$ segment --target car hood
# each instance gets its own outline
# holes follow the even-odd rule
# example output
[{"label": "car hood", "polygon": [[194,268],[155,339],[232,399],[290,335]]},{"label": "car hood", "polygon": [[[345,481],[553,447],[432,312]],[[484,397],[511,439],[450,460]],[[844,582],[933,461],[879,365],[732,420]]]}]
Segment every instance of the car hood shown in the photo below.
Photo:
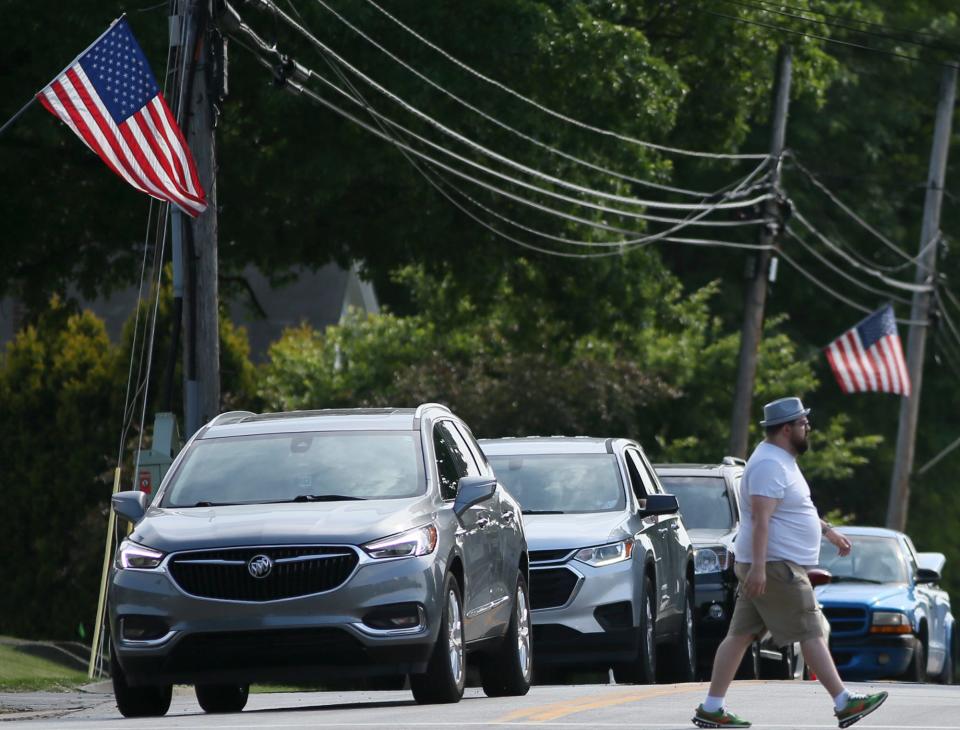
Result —
[{"label": "car hood", "polygon": [[696,546],[723,545],[730,549],[736,536],[736,529],[731,530],[725,529],[692,528],[687,528],[688,534],[692,543]]},{"label": "car hood", "polygon": [[137,525],[130,538],[134,541],[165,552],[230,546],[334,543],[358,544],[397,533],[429,521],[435,512],[431,499],[421,497],[417,499],[238,505],[203,508],[153,508]]},{"label": "car hood", "polygon": [[529,550],[545,550],[568,549],[591,546],[622,539],[630,535],[630,531],[625,527],[626,515],[622,511],[597,513],[580,513],[553,515],[524,515],[523,520]]},{"label": "car hood", "polygon": [[816,596],[823,605],[856,603],[871,606],[879,604],[889,607],[893,607],[900,603],[910,603],[908,586],[896,584],[885,584],[879,585],[871,584],[843,583],[841,584],[828,584],[816,588]]}]

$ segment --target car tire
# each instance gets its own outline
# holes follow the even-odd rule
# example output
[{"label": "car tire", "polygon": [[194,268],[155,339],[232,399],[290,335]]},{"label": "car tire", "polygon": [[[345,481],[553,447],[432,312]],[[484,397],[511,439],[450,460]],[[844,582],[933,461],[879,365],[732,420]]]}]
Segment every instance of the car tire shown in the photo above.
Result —
[{"label": "car tire", "polygon": [[669,652],[665,656],[665,677],[669,682],[682,683],[696,681],[697,660],[693,584],[689,581],[685,581],[685,610],[678,645],[669,647]]},{"label": "car tire", "polygon": [[619,684],[653,684],[656,680],[656,638],[655,633],[653,584],[649,577],[645,577],[643,583],[643,590],[641,600],[640,626],[638,627],[639,639],[639,646],[637,655],[633,661],[614,665],[613,670],[615,681]]},{"label": "car tire", "polygon": [[955,681],[955,675],[954,654],[952,646],[948,646],[947,649],[944,660],[943,668],[938,676],[939,683],[946,685],[952,685]]},{"label": "car tire", "polygon": [[208,713],[230,713],[242,711],[247,702],[249,691],[249,684],[196,684],[195,691],[197,700],[203,710]]},{"label": "car tire", "polygon": [[121,714],[127,718],[164,716],[168,710],[172,696],[172,685],[136,687],[130,687],[111,643],[111,676],[117,707]]},{"label": "car tire", "polygon": [[452,574],[448,574],[444,582],[440,628],[437,640],[429,660],[426,673],[410,675],[411,689],[417,704],[435,704],[459,702],[463,694],[466,677],[465,650],[463,638],[463,622],[462,595],[457,580]]},{"label": "car tire", "polygon": [[489,697],[512,696],[520,696],[528,693],[532,678],[532,639],[529,598],[529,592],[524,574],[518,573],[514,596],[514,606],[507,632],[496,652],[485,658],[480,667],[481,682],[484,693]]},{"label": "car tire", "polygon": [[926,645],[922,638],[918,638],[915,643],[914,653],[910,664],[903,678],[909,681],[919,683],[925,683],[927,679],[926,667],[927,657]]},{"label": "car tire", "polygon": [[742,659],[735,676],[736,679],[761,679],[761,662],[760,641],[755,639],[745,653]]}]

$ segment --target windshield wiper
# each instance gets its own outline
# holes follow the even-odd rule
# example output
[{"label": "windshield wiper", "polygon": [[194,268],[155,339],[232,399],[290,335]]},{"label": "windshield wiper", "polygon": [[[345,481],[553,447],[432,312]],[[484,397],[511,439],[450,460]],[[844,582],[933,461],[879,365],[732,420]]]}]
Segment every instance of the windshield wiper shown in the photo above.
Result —
[{"label": "windshield wiper", "polygon": [[529,515],[545,515],[560,514],[564,514],[564,511],[554,510],[522,510],[522,514]]},{"label": "windshield wiper", "polygon": [[196,507],[203,507],[226,506],[231,506],[237,503],[229,503],[206,501],[200,501],[191,506]]},{"label": "windshield wiper", "polygon": [[306,494],[299,495],[288,501],[293,502],[315,502],[338,501],[363,501],[365,498],[349,495],[331,494],[311,495]]},{"label": "windshield wiper", "polygon": [[887,581],[878,580],[849,575],[839,575],[841,576],[834,575],[831,580],[832,583],[847,582],[859,582],[882,585]]}]

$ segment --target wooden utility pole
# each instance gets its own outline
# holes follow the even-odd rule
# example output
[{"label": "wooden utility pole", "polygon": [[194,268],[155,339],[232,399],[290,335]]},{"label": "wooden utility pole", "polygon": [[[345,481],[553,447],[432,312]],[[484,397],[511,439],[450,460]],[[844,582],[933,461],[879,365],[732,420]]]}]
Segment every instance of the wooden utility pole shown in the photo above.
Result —
[{"label": "wooden utility pole", "polygon": [[[733,403],[730,440],[728,454],[742,458],[747,456],[749,426],[758,355],[762,333],[770,263],[773,251],[768,248],[759,250],[755,259],[752,275],[748,282],[745,294],[743,322]],[[782,46],[778,57],[777,83],[774,104],[770,146],[771,188],[779,192],[792,72],[792,50],[790,46]],[[759,243],[764,246],[775,246],[781,231],[781,212],[778,199],[772,198],[764,202],[764,218],[766,222],[761,233]]]},{"label": "wooden utility pole", "polygon": [[[940,217],[957,83],[957,66],[952,65],[945,67],[941,81],[940,96],[936,116],[918,258],[915,280],[917,284],[935,284],[936,257],[940,246],[929,245],[939,234]],[[911,385],[911,396],[901,398],[896,452],[887,512],[886,527],[902,531],[906,528],[910,491],[910,480],[915,453],[915,442],[920,400],[927,327],[922,324],[910,324],[908,340],[907,367]],[[916,291],[913,296],[911,311],[911,322],[928,322],[931,296],[930,291]]]},{"label": "wooden utility pole", "polygon": [[215,62],[217,49],[212,47],[210,27],[212,0],[181,0],[181,7],[185,6],[189,37],[185,99],[187,119],[187,140],[194,156],[201,184],[206,192],[208,207],[204,213],[187,223],[183,236],[184,286],[183,308],[184,356],[185,437],[189,438],[199,427],[219,413],[220,393],[218,307],[218,236],[215,132],[216,106],[222,85],[223,64]]}]

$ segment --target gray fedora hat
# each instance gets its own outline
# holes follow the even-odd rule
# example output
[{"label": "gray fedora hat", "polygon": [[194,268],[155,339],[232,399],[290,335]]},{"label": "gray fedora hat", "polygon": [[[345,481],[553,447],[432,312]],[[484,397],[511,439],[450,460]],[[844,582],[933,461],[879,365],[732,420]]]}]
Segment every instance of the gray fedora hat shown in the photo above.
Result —
[{"label": "gray fedora hat", "polygon": [[764,406],[764,419],[759,423],[763,427],[767,427],[782,424],[798,419],[809,414],[811,409],[804,407],[800,398],[796,397],[786,397],[770,402]]}]

